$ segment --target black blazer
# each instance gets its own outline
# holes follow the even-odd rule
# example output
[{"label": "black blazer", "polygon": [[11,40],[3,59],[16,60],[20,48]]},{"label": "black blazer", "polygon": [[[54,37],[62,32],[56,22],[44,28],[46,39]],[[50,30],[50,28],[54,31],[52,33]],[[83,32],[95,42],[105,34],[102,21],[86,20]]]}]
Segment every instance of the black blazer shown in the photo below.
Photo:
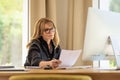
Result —
[{"label": "black blazer", "polygon": [[55,48],[55,47],[52,41],[51,40],[52,51],[49,51],[48,46],[46,41],[42,39],[44,38],[41,37],[39,38],[38,39],[33,41],[30,46],[28,52],[28,53],[25,64],[23,65],[26,66],[39,66],[40,61],[49,61],[53,59],[59,59],[60,53],[61,53],[61,49],[60,46],[59,46]]}]

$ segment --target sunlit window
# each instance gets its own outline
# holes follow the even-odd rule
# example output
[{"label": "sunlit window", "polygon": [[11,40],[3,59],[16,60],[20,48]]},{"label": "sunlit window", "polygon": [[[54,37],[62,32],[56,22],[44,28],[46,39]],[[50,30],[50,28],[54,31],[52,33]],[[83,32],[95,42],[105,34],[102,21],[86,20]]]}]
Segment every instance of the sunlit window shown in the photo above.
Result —
[{"label": "sunlit window", "polygon": [[110,11],[108,10],[116,12],[120,12],[120,0],[99,0],[100,9],[106,10]]},{"label": "sunlit window", "polygon": [[[13,65],[17,66],[22,64],[22,54],[23,46],[22,48],[23,43],[27,38],[27,36],[23,37],[23,34],[26,35],[28,31],[27,30],[25,34],[25,32],[27,25],[25,28],[25,22],[28,22],[24,20],[26,20],[26,19],[23,6],[25,5],[24,2],[24,0],[0,0],[0,65]],[[22,39],[24,38],[26,37],[26,39]]]}]

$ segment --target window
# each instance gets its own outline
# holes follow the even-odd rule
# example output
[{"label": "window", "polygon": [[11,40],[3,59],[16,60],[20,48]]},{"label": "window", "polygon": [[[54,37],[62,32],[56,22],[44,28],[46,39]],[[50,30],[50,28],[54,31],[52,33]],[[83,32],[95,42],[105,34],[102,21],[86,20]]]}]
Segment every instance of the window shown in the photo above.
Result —
[{"label": "window", "polygon": [[[27,21],[28,17],[27,13],[25,9],[26,9],[28,8],[24,6],[27,4],[27,0],[0,0],[0,65],[13,65],[17,66],[22,65],[22,52],[26,52],[24,51],[23,51],[25,47],[23,47],[23,44],[26,44],[27,40],[28,31],[27,27],[28,25]],[[24,34],[24,38],[23,36]]]},{"label": "window", "polygon": [[98,8],[104,10],[118,12],[120,12],[120,0],[93,0],[93,7]]}]

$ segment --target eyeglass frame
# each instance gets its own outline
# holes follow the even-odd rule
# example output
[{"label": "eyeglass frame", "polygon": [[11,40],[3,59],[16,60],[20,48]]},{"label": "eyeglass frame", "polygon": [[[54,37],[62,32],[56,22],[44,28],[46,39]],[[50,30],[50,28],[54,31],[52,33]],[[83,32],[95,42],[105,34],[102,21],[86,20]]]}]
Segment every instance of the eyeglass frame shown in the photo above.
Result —
[{"label": "eyeglass frame", "polygon": [[47,28],[43,30],[46,34],[49,34],[51,32],[55,32],[56,29],[53,27],[51,28]]}]

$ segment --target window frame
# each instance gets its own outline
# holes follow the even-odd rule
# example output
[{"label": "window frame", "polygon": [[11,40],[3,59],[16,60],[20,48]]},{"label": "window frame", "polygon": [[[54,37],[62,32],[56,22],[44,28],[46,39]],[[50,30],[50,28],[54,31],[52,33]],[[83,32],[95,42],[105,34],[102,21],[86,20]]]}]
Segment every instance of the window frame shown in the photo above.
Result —
[{"label": "window frame", "polygon": [[30,29],[29,26],[29,0],[23,0],[23,10],[24,8],[23,13],[23,19],[24,17],[23,24],[24,29],[23,27],[22,38],[22,65],[24,65],[26,58],[27,54],[27,50],[26,46],[29,40]]}]

